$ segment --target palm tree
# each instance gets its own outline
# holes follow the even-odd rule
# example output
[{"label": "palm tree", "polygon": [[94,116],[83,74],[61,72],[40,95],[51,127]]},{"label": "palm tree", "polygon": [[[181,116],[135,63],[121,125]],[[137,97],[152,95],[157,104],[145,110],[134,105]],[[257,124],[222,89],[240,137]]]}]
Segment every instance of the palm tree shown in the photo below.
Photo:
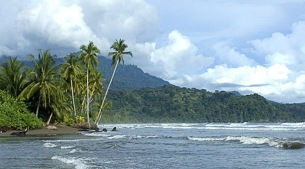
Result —
[{"label": "palm tree", "polygon": [[34,94],[38,93],[38,102],[36,110],[36,116],[38,116],[39,112],[40,105],[42,104],[43,107],[46,108],[49,106],[52,100],[58,100],[58,98],[63,95],[61,95],[60,90],[57,84],[58,80],[57,75],[57,67],[55,64],[55,56],[51,56],[49,49],[45,51],[39,50],[38,59],[36,61],[34,55],[30,54],[29,57],[33,63],[33,67],[30,73],[29,72],[30,78],[30,82],[21,93],[20,95],[25,98],[28,99],[34,95]]},{"label": "palm tree", "polygon": [[90,129],[89,109],[90,100],[89,95],[89,71],[91,71],[98,63],[98,59],[97,54],[101,53],[100,52],[100,50],[95,46],[93,42],[89,42],[88,46],[84,45],[83,45],[80,47],[81,51],[80,57],[81,59],[84,63],[86,67],[86,79],[87,97],[87,107],[86,111],[87,115],[87,121]]},{"label": "palm tree", "polygon": [[89,75],[90,80],[89,83],[89,94],[90,92],[89,97],[91,101],[93,99],[91,98],[98,96],[102,94],[103,86],[102,79],[102,75],[103,73],[96,70],[95,71],[91,71],[93,72]]},{"label": "palm tree", "polygon": [[23,89],[23,88],[27,81],[27,70],[25,66],[24,67],[24,62],[19,61],[18,62],[17,57],[11,58],[13,57],[9,57],[0,67],[0,88],[7,91],[9,93],[13,96],[16,97],[20,94]]},{"label": "palm tree", "polygon": [[128,55],[133,56],[131,52],[130,51],[126,52],[125,51],[128,46],[124,43],[125,41],[121,39],[119,40],[115,40],[115,41],[110,48],[114,50],[113,52],[109,52],[108,55],[108,56],[112,56],[112,67],[113,65],[115,66],[109,83],[106,90],[104,97],[102,101],[102,103],[100,107],[98,115],[96,119],[95,123],[98,124],[100,120],[102,115],[102,111],[105,101],[106,98],[111,84],[115,74],[118,64],[122,61],[123,65],[124,64],[124,60],[123,56],[126,55]]},{"label": "palm tree", "polygon": [[80,69],[78,65],[78,59],[76,55],[72,53],[68,55],[67,56],[64,60],[66,61],[61,65],[62,70],[62,74],[65,80],[71,81],[70,82],[71,92],[73,108],[74,116],[75,120],[77,115],[76,111],[75,100],[74,91],[74,87],[73,82],[74,84],[74,80],[76,77],[76,75],[80,73]]}]

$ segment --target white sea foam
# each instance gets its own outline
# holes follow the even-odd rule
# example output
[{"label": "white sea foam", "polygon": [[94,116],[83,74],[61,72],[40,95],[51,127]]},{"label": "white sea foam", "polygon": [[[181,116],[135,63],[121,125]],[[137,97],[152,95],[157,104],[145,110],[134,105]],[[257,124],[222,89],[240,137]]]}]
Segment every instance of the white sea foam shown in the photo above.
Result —
[{"label": "white sea foam", "polygon": [[70,149],[76,147],[74,146],[62,146],[59,148],[64,149]]},{"label": "white sea foam", "polygon": [[76,166],[74,167],[77,169],[83,169],[88,168],[91,166],[86,163],[92,159],[86,158],[88,159],[84,158],[68,157],[57,156],[57,155],[50,158],[53,160],[57,160],[67,164],[71,164]]},{"label": "white sea foam", "polygon": [[196,141],[223,141],[227,138],[220,138],[214,137],[200,138],[192,137],[188,137],[189,140]]},{"label": "white sea foam", "polygon": [[243,144],[255,144],[259,145],[266,144],[273,147],[280,147],[282,146],[282,142],[276,139],[264,137],[258,138],[260,137],[255,137],[237,136],[228,136],[226,137],[202,137],[204,138],[196,137],[188,137],[189,140],[196,141],[226,141],[224,142],[233,141],[237,141]]},{"label": "white sea foam", "polygon": [[76,139],[62,140],[45,140],[42,142],[51,143],[66,142],[70,142],[68,143],[72,142],[76,142],[89,141],[99,140],[102,138],[86,138],[82,139]]},{"label": "white sea foam", "polygon": [[139,135],[131,137],[134,138],[158,138],[158,136],[157,135],[151,136],[144,136]]},{"label": "white sea foam", "polygon": [[71,154],[79,152],[84,152],[79,148],[75,148],[77,149],[72,149],[69,153]]},{"label": "white sea foam", "polygon": [[48,148],[52,148],[57,147],[57,145],[52,143],[44,143],[43,146]]},{"label": "white sea foam", "polygon": [[226,141],[238,141],[242,143],[243,144],[266,144],[270,146],[278,147],[280,146],[280,142],[277,141],[273,139],[264,137],[259,138],[257,137],[250,137],[240,136],[236,137],[228,136],[226,139]]},{"label": "white sea foam", "polygon": [[119,139],[128,138],[128,136],[126,135],[115,135],[107,137],[109,139]]},{"label": "white sea foam", "polygon": [[300,130],[305,130],[305,122],[297,123],[255,123],[245,122],[243,123],[161,123],[139,124],[117,124],[101,125],[98,127],[103,128],[110,128],[117,127],[119,131],[121,127],[122,128],[128,128],[132,129],[147,128],[155,128],[176,129],[189,129],[210,130],[250,130],[259,131],[257,130],[266,131],[279,131]]}]

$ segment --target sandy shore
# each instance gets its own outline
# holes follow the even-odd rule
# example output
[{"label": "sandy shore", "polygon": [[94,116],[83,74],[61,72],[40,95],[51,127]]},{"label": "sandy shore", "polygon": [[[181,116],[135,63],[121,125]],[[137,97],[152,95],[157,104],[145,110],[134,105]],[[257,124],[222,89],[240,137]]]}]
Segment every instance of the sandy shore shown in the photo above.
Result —
[{"label": "sandy shore", "polygon": [[[77,128],[75,128],[63,125],[56,125],[57,129],[58,130],[50,130],[44,127],[40,129],[31,130],[27,131],[26,136],[48,136],[65,135],[76,135],[80,133]],[[8,132],[4,132],[0,133],[0,137],[10,137],[8,136],[17,137],[10,134],[17,131],[6,131]]]}]

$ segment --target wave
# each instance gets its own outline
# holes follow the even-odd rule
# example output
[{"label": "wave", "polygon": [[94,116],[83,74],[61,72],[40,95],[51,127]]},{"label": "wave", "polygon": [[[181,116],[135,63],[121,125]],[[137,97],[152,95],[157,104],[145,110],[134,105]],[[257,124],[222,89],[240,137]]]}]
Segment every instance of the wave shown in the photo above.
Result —
[{"label": "wave", "polygon": [[81,152],[82,152],[84,151],[79,148],[74,148],[76,149],[72,149],[69,153],[70,154]]},{"label": "wave", "polygon": [[59,148],[64,149],[71,149],[75,147],[76,146],[62,146]]},{"label": "wave", "polygon": [[47,148],[52,148],[57,147],[57,145],[52,143],[44,143],[43,146]]},{"label": "wave", "polygon": [[57,140],[43,140],[43,142],[48,143],[58,143],[65,142],[63,143],[67,142],[69,143],[71,142],[75,142],[90,141],[101,140],[101,138],[86,138],[82,139],[71,139],[65,140],[61,139]]},{"label": "wave", "polygon": [[237,136],[229,136],[225,137],[202,137],[204,138],[196,137],[188,137],[188,140],[197,141],[207,141],[205,142],[211,141],[209,142],[218,141],[223,141],[227,142],[232,141],[237,141],[243,144],[250,144],[261,145],[265,144],[270,146],[273,147],[288,149],[300,149],[305,147],[305,144],[301,142],[297,141],[290,141],[280,140],[275,138],[259,137],[255,137]]},{"label": "wave", "polygon": [[185,129],[212,130],[256,130],[269,131],[267,130],[274,131],[280,131],[301,130],[305,130],[305,122],[297,123],[255,123],[246,122],[242,123],[160,123],[138,124],[116,124],[102,125],[98,127],[105,128],[110,128],[117,127],[118,129],[123,128],[133,129],[148,128],[153,128],[174,129]]},{"label": "wave", "polygon": [[74,165],[76,169],[81,169],[93,167],[88,164],[91,160],[94,160],[89,158],[84,158],[68,157],[64,157],[56,155],[51,158],[53,160],[57,160],[66,164],[70,164]]}]

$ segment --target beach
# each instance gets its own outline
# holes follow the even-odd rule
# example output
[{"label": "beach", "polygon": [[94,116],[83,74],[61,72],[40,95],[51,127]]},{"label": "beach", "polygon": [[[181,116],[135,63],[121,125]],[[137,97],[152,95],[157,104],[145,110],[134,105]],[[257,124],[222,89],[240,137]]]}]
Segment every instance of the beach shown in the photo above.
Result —
[{"label": "beach", "polygon": [[[56,125],[57,129],[55,130],[51,130],[44,127],[40,129],[36,129],[30,130],[27,131],[25,136],[33,136],[31,137],[38,136],[48,136],[65,135],[74,135],[79,134],[78,128],[76,128],[64,125]],[[8,131],[0,133],[0,137],[16,137],[18,136],[10,135],[14,132],[21,132],[17,130],[11,130],[9,131]]]}]

